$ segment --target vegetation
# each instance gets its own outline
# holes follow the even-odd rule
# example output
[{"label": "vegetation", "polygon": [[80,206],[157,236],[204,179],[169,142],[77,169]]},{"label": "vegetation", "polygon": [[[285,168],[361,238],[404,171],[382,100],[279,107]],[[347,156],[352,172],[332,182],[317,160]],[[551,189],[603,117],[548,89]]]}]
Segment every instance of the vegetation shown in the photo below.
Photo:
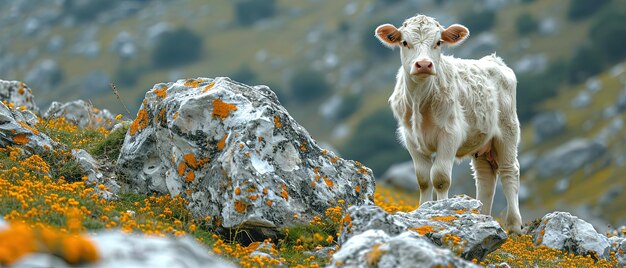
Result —
[{"label": "vegetation", "polygon": [[581,0],[570,0],[570,2],[567,14],[570,20],[578,20],[583,19],[588,17],[600,9],[601,7],[610,2],[610,0],[597,0],[593,1]]},{"label": "vegetation", "polygon": [[291,95],[294,100],[300,102],[300,103],[313,101],[318,99],[332,91],[332,87],[326,81],[323,73],[309,69],[300,69],[295,71],[290,80]]},{"label": "vegetation", "polygon": [[235,15],[237,22],[241,25],[247,26],[251,25],[260,20],[272,17],[276,12],[276,4],[275,0],[238,0],[234,2],[234,7]]},{"label": "vegetation", "polygon": [[516,29],[518,33],[522,35],[526,35],[535,31],[538,29],[539,24],[535,18],[529,13],[524,13],[517,18],[516,23]]},{"label": "vegetation", "polygon": [[469,29],[471,34],[475,35],[481,32],[483,32],[491,29],[495,23],[496,19],[496,15],[494,11],[485,9],[480,11],[473,11],[469,12],[462,16],[461,20],[461,24],[465,25]]},{"label": "vegetation", "polygon": [[200,59],[202,55],[203,43],[203,39],[191,30],[185,27],[166,32],[161,34],[152,53],[152,65],[156,68],[163,68],[176,67],[193,62]]},{"label": "vegetation", "polygon": [[116,161],[119,156],[121,148],[123,144],[125,136],[128,130],[128,125],[124,125],[124,126],[110,133],[100,141],[95,142],[91,145],[89,149],[89,153],[94,157],[106,159],[108,161]]}]

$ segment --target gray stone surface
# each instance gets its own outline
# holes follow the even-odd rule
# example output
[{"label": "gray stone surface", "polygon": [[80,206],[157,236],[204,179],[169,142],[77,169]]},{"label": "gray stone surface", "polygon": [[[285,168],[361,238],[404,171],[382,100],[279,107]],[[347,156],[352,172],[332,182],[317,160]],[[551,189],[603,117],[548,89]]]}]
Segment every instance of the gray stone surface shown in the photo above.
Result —
[{"label": "gray stone surface", "polygon": [[622,236],[614,236],[609,238],[609,242],[611,245],[611,252],[614,252],[617,260],[620,266],[626,266],[626,237]]},{"label": "gray stone surface", "polygon": [[390,235],[383,231],[374,229],[371,229],[352,237],[341,246],[340,250],[333,255],[330,267],[377,267],[381,268],[386,267],[455,267],[481,267],[458,257],[448,249],[440,248],[430,243],[416,232],[412,231],[406,231],[396,235]]},{"label": "gray stone surface", "polygon": [[490,216],[478,214],[482,205],[479,201],[466,196],[457,196],[446,200],[426,202],[416,210],[408,213],[398,212],[394,214],[387,213],[377,206],[353,206],[347,210],[350,217],[350,223],[345,223],[339,239],[340,244],[344,243],[354,236],[369,230],[380,230],[392,236],[407,230],[420,230],[426,239],[436,245],[448,248],[459,253],[465,259],[470,260],[474,258],[481,259],[501,245],[508,236],[498,223]]},{"label": "gray stone surface", "polygon": [[602,234],[598,234],[592,225],[574,216],[567,212],[560,212],[556,211],[545,215],[537,225],[528,229],[533,238],[533,242],[537,245],[544,245],[548,247],[580,255],[586,255],[592,252],[601,258],[608,258],[610,251],[610,244],[608,238]]},{"label": "gray stone surface", "polygon": [[[169,238],[126,233],[119,231],[104,231],[89,236],[95,245],[100,257],[98,262],[81,265],[80,267],[91,268],[109,268],[126,267],[130,268],[151,267],[181,267],[203,267],[226,268],[237,266],[210,253],[208,249],[191,237],[187,236]],[[28,255],[10,266],[14,268],[47,267],[73,267],[57,257],[49,254],[38,253]]]},{"label": "gray stone surface", "polygon": [[414,166],[412,161],[405,161],[407,162],[398,163],[393,165],[380,177],[379,181],[389,185],[410,191],[418,192],[419,188],[415,172]]},{"label": "gray stone surface", "polygon": [[31,152],[53,149],[56,143],[46,135],[35,129],[35,125],[38,121],[36,116],[31,111],[27,110],[22,111],[11,108],[0,102],[0,146],[2,147],[11,146],[21,148]]},{"label": "gray stone surface", "polygon": [[110,130],[114,125],[115,117],[109,110],[96,108],[90,103],[83,100],[75,100],[67,103],[53,102],[43,116],[45,118],[54,118],[63,117],[68,121],[75,123],[79,127],[84,128],[88,127],[96,129],[102,127]]},{"label": "gray stone surface", "polygon": [[212,218],[223,228],[247,228],[263,235],[275,235],[279,228],[309,222],[313,216],[323,216],[327,208],[338,205],[338,200],[344,200],[345,204],[355,205],[372,204],[374,181],[371,170],[353,161],[341,159],[329,151],[322,150],[302,126],[297,123],[279,103],[275,94],[265,86],[252,87],[234,82],[227,78],[198,78],[200,79],[157,84],[147,94],[138,116],[131,125],[125,139],[117,165],[118,171],[128,179],[132,190],[139,193],[152,192],[178,194],[189,201],[188,207],[195,216]]},{"label": "gray stone surface", "polygon": [[0,100],[8,103],[12,103],[17,107],[23,106],[27,109],[35,113],[39,113],[39,109],[34,100],[34,95],[33,97],[32,90],[25,83],[18,81],[12,81],[0,80]]},{"label": "gray stone surface", "polygon": [[[120,192],[121,188],[120,184],[117,182],[115,172],[111,169],[105,168],[99,161],[95,159],[86,151],[82,149],[73,149],[71,152],[87,175],[87,182],[94,184],[94,189],[99,196],[108,200],[116,199],[119,192]],[[103,191],[96,186],[100,184],[104,185],[107,188]]]},{"label": "gray stone surface", "polygon": [[538,170],[538,177],[545,178],[557,175],[566,176],[577,170],[582,168],[586,163],[590,163],[606,153],[607,149],[604,145],[597,141],[592,141],[581,138],[577,138],[571,140],[564,144],[544,154],[537,162],[536,167]]},{"label": "gray stone surface", "polygon": [[549,138],[561,133],[565,130],[565,116],[562,112],[558,111],[550,111],[539,114],[532,119],[532,124],[534,131],[534,143],[537,144],[542,142]]}]

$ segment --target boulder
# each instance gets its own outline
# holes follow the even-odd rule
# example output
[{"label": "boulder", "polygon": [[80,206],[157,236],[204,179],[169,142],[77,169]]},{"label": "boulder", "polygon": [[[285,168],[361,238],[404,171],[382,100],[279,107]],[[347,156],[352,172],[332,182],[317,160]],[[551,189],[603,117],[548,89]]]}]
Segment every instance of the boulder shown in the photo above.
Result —
[{"label": "boulder", "polygon": [[39,109],[34,100],[34,95],[33,97],[32,91],[25,83],[18,81],[10,81],[0,80],[0,98],[3,102],[12,103],[16,107],[24,107],[34,113],[38,113]]},{"label": "boulder", "polygon": [[416,178],[414,166],[412,161],[405,161],[407,162],[398,163],[393,165],[381,176],[379,181],[394,187],[396,187],[410,191],[414,191],[415,192],[419,190],[419,186]]},{"label": "boulder", "polygon": [[114,170],[112,168],[108,169],[104,167],[86,151],[82,149],[73,149],[71,152],[81,167],[87,174],[87,182],[94,184],[94,186],[101,184],[107,187],[103,190],[96,187],[93,188],[99,196],[107,200],[116,199],[119,192],[120,192],[121,188],[120,184],[117,182]]},{"label": "boulder", "polygon": [[571,140],[555,149],[544,154],[539,160],[536,165],[539,177],[544,178],[550,177],[558,174],[561,175],[566,176],[583,167],[585,164],[590,163],[597,159],[601,156],[606,153],[607,148],[602,143],[581,138],[577,138]]},{"label": "boulder", "polygon": [[344,243],[338,252],[333,255],[330,267],[380,267],[378,268],[393,267],[481,267],[475,264],[457,257],[453,252],[448,249],[440,248],[430,243],[421,235],[414,231],[405,231],[397,235],[390,235],[381,230],[371,229],[354,236]]},{"label": "boulder", "polygon": [[30,152],[47,150],[52,149],[56,143],[46,135],[38,131],[35,127],[35,125],[38,121],[37,117],[29,110],[21,110],[11,108],[0,102],[0,146],[2,147],[11,146],[25,149]]},{"label": "boulder", "polygon": [[[165,237],[147,236],[140,234],[131,234],[120,231],[104,231],[89,236],[90,240],[94,243],[99,255],[99,260],[94,263],[85,264],[80,266],[87,268],[140,267],[206,267],[225,268],[236,267],[235,265],[212,254],[210,250],[189,236],[177,237]],[[45,253],[29,254],[9,267],[71,267],[65,261],[53,255]]]},{"label": "boulder", "polygon": [[610,251],[610,244],[608,238],[602,234],[598,234],[592,225],[574,216],[567,212],[557,212],[546,214],[541,221],[530,227],[528,232],[533,238],[533,243],[538,246],[541,245],[567,252],[573,253],[579,255],[586,255],[590,254],[600,258],[608,258]]},{"label": "boulder", "polygon": [[534,131],[534,143],[538,144],[544,141],[549,138],[561,133],[565,130],[565,116],[562,112],[558,111],[551,111],[542,113],[536,116],[532,120],[532,124]]},{"label": "boulder", "polygon": [[591,104],[592,99],[590,94],[586,91],[581,91],[575,98],[571,100],[570,104],[572,108],[584,108]]},{"label": "boulder", "polygon": [[53,102],[43,116],[46,119],[63,117],[68,121],[73,122],[82,129],[88,127],[96,129],[102,127],[110,130],[114,125],[115,117],[108,109],[99,109],[95,107],[90,103],[83,100],[75,100],[67,103]]},{"label": "boulder", "polygon": [[281,228],[309,222],[313,216],[324,216],[327,208],[339,205],[341,200],[347,205],[363,205],[372,203],[374,189],[374,180],[371,170],[357,162],[341,159],[332,152],[321,149],[304,128],[298,124],[280,104],[275,94],[266,86],[249,86],[232,81],[227,78],[199,78],[158,84],[147,93],[136,118],[131,124],[125,138],[117,164],[118,171],[126,177],[132,191],[140,193],[155,192],[181,196],[189,201],[188,208],[195,216],[212,219],[215,225],[226,229],[235,228],[248,230],[253,234],[272,237]]},{"label": "boulder", "polygon": [[379,230],[391,236],[397,235],[408,230],[413,230],[417,232],[433,244],[451,249],[467,260],[477,259],[481,260],[489,253],[497,249],[508,237],[506,233],[497,222],[491,216],[479,214],[482,205],[479,201],[466,196],[457,196],[446,200],[426,202],[414,211],[406,213],[402,212],[390,214],[375,206],[353,206],[348,209],[348,215],[344,220],[344,227],[339,238],[340,244],[345,243],[352,237],[370,230]]}]

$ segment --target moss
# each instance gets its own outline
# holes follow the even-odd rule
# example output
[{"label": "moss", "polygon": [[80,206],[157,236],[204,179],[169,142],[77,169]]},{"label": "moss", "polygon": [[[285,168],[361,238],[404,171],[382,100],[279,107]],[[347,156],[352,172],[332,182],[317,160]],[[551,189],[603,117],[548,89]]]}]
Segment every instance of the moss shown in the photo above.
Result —
[{"label": "moss", "polygon": [[110,133],[103,139],[98,142],[94,143],[88,150],[91,155],[95,157],[108,159],[111,160],[116,160],[119,156],[121,148],[123,144],[126,133],[129,128],[126,124],[122,127]]}]

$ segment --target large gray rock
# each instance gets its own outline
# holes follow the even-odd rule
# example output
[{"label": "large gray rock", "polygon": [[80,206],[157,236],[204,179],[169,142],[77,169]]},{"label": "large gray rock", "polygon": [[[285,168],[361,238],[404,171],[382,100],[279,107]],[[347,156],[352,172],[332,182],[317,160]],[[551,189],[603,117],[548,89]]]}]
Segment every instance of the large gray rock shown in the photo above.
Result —
[{"label": "large gray rock", "polygon": [[415,231],[405,231],[398,235],[391,236],[385,232],[380,230],[371,229],[352,237],[342,245],[341,249],[333,255],[330,267],[361,267],[365,268],[370,267],[388,268],[397,267],[481,267],[458,257],[448,249],[440,248],[430,243]]},{"label": "large gray rock", "polygon": [[398,163],[393,165],[380,177],[379,181],[389,185],[410,191],[414,191],[415,192],[419,190],[419,186],[417,182],[414,166],[412,161],[405,161],[407,162]]},{"label": "large gray rock", "polygon": [[133,191],[141,193],[155,192],[181,196],[189,201],[188,207],[195,216],[213,218],[216,225],[226,228],[248,229],[263,235],[275,235],[280,228],[310,221],[313,216],[323,216],[327,208],[338,205],[338,200],[344,200],[345,204],[356,205],[371,204],[374,188],[374,180],[371,170],[353,161],[341,159],[330,152],[321,149],[302,126],[297,123],[279,103],[275,94],[265,86],[252,87],[234,82],[227,78],[199,79],[158,84],[148,92],[135,120],[131,125],[125,139],[117,165],[118,171],[127,178]]},{"label": "large gray rock", "polygon": [[592,225],[574,216],[567,212],[560,212],[556,211],[545,215],[538,224],[529,228],[529,234],[532,234],[534,245],[544,245],[548,247],[580,255],[596,254],[601,258],[608,258],[610,251],[610,244],[608,238],[602,234],[598,234]]},{"label": "large gray rock", "polygon": [[34,100],[34,95],[33,97],[32,91],[25,83],[18,81],[10,81],[0,80],[0,100],[9,103],[13,103],[14,107],[19,107],[23,106],[27,109],[35,113],[39,113],[39,109]]},{"label": "large gray rock", "polygon": [[[87,176],[87,182],[93,184],[94,189],[99,196],[107,200],[112,200],[117,198],[117,195],[121,189],[120,183],[116,180],[116,176],[113,168],[107,168],[94,158],[86,151],[82,149],[73,149],[71,152]],[[106,189],[99,189],[97,186],[101,184],[104,185]]]},{"label": "large gray rock", "polygon": [[89,127],[95,129],[103,127],[110,130],[114,125],[115,117],[109,110],[96,108],[92,104],[82,100],[77,100],[64,103],[53,101],[48,109],[44,114],[43,117],[47,119],[64,117],[68,121],[75,123],[78,127],[85,128]]},{"label": "large gray rock", "polygon": [[543,155],[537,163],[536,166],[538,169],[538,176],[542,178],[550,177],[558,174],[564,176],[566,176],[583,167],[586,163],[590,163],[597,159],[606,153],[606,146],[597,141],[592,141],[581,138],[570,140],[570,141]]},{"label": "large gray rock", "polygon": [[465,259],[470,260],[474,258],[483,259],[486,255],[499,247],[508,237],[506,233],[497,222],[491,216],[479,214],[482,204],[477,200],[464,196],[458,196],[446,200],[425,202],[416,210],[408,213],[400,212],[393,214],[388,214],[379,207],[375,206],[354,206],[348,209],[350,221],[345,223],[339,239],[340,244],[345,242],[352,237],[368,230],[380,230],[392,236],[397,235],[408,230],[415,230],[421,234],[428,240],[436,245],[449,248],[458,253]]},{"label": "large gray rock", "polygon": [[542,142],[549,138],[561,133],[565,130],[565,116],[562,112],[558,111],[551,111],[542,113],[536,116],[532,120],[532,124],[534,131],[534,143],[537,144]]},{"label": "large gray rock", "polygon": [[[95,245],[100,259],[96,262],[82,265],[80,267],[90,268],[143,267],[204,267],[225,268],[236,267],[235,265],[210,253],[208,249],[191,237],[166,237],[147,236],[140,234],[130,234],[119,231],[105,231],[88,236]],[[9,267],[73,267],[58,257],[45,253],[29,254]]]},{"label": "large gray rock", "polygon": [[29,110],[21,110],[10,108],[0,101],[0,147],[12,146],[24,149],[30,152],[48,150],[52,149],[56,143],[46,135],[38,131],[35,127],[35,125],[38,121],[37,117]]}]

